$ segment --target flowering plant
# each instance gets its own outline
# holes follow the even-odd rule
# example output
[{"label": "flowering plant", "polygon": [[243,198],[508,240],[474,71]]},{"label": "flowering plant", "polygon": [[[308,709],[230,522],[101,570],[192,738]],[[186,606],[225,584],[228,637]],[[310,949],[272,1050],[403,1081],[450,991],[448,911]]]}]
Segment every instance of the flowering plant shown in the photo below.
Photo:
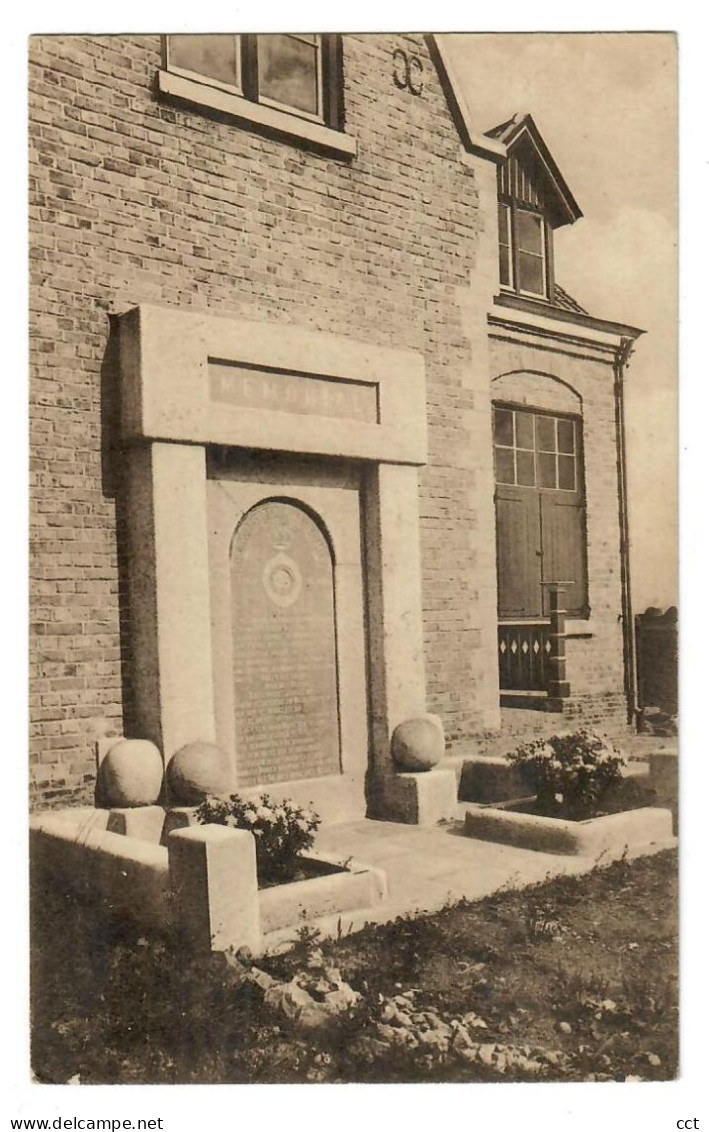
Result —
[{"label": "flowering plant", "polygon": [[206,799],[197,809],[197,819],[204,824],[216,824],[247,830],[255,836],[257,868],[260,884],[265,885],[283,883],[293,879],[298,868],[298,856],[312,846],[315,832],[320,824],[320,817],[313,811],[286,801],[274,802],[267,793],[256,799],[246,799],[236,793],[227,798],[213,797]]},{"label": "flowering plant", "polygon": [[557,734],[547,739],[541,738],[521,746],[507,755],[508,760],[530,778],[536,791],[538,810],[549,815],[564,813],[577,820],[592,816],[607,790],[622,779],[621,769],[625,762],[622,755],[609,740],[587,729],[580,729],[574,732]]}]

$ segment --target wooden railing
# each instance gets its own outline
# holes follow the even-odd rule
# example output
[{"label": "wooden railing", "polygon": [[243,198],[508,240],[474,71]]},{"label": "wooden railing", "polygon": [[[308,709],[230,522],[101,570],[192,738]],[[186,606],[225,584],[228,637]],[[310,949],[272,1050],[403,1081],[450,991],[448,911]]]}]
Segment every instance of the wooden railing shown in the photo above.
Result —
[{"label": "wooden railing", "polygon": [[566,613],[562,606],[562,596],[566,583],[548,583],[550,612],[548,620],[503,621],[498,623],[498,652],[500,687],[501,692],[546,694],[550,703],[558,704],[570,695],[570,686],[566,679]]},{"label": "wooden railing", "polygon": [[548,660],[551,649],[548,621],[527,621],[518,623],[504,622],[498,624],[498,650],[500,685],[501,691],[533,691],[546,692],[548,679]]}]

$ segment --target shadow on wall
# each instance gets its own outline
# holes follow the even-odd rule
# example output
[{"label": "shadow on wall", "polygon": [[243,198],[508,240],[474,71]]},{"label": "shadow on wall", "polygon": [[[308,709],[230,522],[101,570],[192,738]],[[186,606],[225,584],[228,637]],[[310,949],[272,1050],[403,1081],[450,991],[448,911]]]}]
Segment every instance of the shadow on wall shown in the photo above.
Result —
[{"label": "shadow on wall", "polygon": [[104,498],[114,501],[116,524],[116,540],[119,600],[120,659],[123,714],[122,733],[127,736],[135,735],[133,697],[129,664],[130,650],[128,603],[127,518],[125,511],[125,492],[121,490],[125,456],[121,435],[119,326],[117,315],[108,314],[108,335],[101,367],[101,484]]},{"label": "shadow on wall", "polygon": [[638,682],[638,695],[640,711],[640,730],[648,730],[660,734],[676,734],[676,719],[678,707],[678,611],[673,605],[664,612],[652,606],[635,618]]}]

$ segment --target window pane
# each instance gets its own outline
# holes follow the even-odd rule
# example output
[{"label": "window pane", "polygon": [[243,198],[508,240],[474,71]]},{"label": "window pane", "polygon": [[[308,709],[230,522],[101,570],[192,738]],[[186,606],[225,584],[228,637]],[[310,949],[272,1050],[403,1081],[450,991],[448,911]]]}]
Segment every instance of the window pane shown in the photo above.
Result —
[{"label": "window pane", "polygon": [[519,290],[540,296],[545,294],[544,271],[544,263],[542,258],[520,251],[518,258],[519,281]]},{"label": "window pane", "polygon": [[565,453],[574,453],[575,449],[574,440],[574,422],[560,419],[558,422],[558,451]]},{"label": "window pane", "polygon": [[521,449],[534,450],[534,419],[532,415],[528,413],[516,412],[516,447]]},{"label": "window pane", "polygon": [[259,35],[258,40],[258,75],[259,95],[312,114],[318,114],[318,50],[316,46],[286,35]]},{"label": "window pane", "polygon": [[516,454],[517,460],[517,484],[525,486],[535,486],[535,476],[534,453],[525,451],[518,450]]},{"label": "window pane", "polygon": [[532,253],[541,256],[543,252],[542,220],[540,216],[517,208],[516,213],[517,245],[520,251]]},{"label": "window pane", "polygon": [[230,35],[170,35],[169,40],[169,58],[170,64],[222,82],[230,85],[239,86],[237,62],[238,37]]},{"label": "window pane", "polygon": [[498,220],[499,240],[501,244],[510,245],[509,230],[509,206],[498,202]]},{"label": "window pane", "polygon": [[501,245],[499,247],[499,270],[500,284],[503,286],[511,286],[511,281],[509,248]]},{"label": "window pane", "polygon": [[514,454],[512,449],[496,448],[495,451],[496,475],[496,482],[501,483],[514,484],[515,480],[514,471]]},{"label": "window pane", "polygon": [[537,416],[536,421],[537,450],[547,452],[554,452],[556,449],[556,432],[555,427],[556,423],[554,418],[545,416]]},{"label": "window pane", "polygon": [[573,456],[559,455],[559,488],[567,490],[575,490],[576,486],[575,481],[575,460]]},{"label": "window pane", "polygon": [[509,207],[501,203],[498,203],[499,260],[500,270],[500,283],[504,286],[511,286],[512,281],[510,257],[510,216]]},{"label": "window pane", "polygon": [[494,438],[496,444],[506,445],[511,447],[513,444],[513,411],[496,408],[494,414]]},{"label": "window pane", "polygon": [[539,486],[545,488],[556,488],[556,455],[547,453],[539,453],[537,459],[538,459],[539,479]]}]

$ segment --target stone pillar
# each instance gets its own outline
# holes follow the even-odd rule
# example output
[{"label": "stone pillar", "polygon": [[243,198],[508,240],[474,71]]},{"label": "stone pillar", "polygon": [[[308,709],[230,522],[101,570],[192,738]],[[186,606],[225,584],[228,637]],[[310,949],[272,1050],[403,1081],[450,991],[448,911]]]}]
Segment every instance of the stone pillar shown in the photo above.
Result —
[{"label": "stone pillar", "polygon": [[563,606],[563,592],[565,587],[572,583],[567,582],[549,583],[550,628],[549,635],[551,650],[548,658],[549,676],[547,689],[550,710],[561,710],[563,700],[570,696],[570,686],[566,679],[566,653],[565,649],[566,631],[566,612]]},{"label": "stone pillar", "polygon": [[426,710],[421,593],[419,525],[418,469],[411,466],[380,464],[370,470],[367,487],[365,523],[372,731],[375,774],[390,772],[390,740],[395,727],[406,720],[424,714]]},{"label": "stone pillar", "polygon": [[135,729],[139,737],[150,739],[162,750],[165,763],[183,744],[193,741],[215,742],[207,537],[205,449],[200,446],[157,442],[128,451],[126,489],[129,559],[129,583]]},{"label": "stone pillar", "polygon": [[[460,380],[469,392],[469,405],[460,411],[460,426],[468,433],[469,441],[465,446],[457,445],[456,462],[461,466],[461,483],[465,485],[474,519],[468,534],[469,605],[466,616],[466,639],[471,650],[471,671],[469,679],[474,682],[474,692],[462,689],[476,718],[475,729],[496,731],[501,727],[498,657],[497,578],[494,449],[492,430],[491,387],[490,332],[488,317],[494,310],[494,298],[499,292],[499,254],[497,224],[486,222],[477,234],[475,266],[465,285],[457,289],[461,332],[469,344],[468,360],[460,370]],[[473,170],[481,217],[496,217],[498,195],[496,162],[462,151],[461,162]]]},{"label": "stone pillar", "polygon": [[454,815],[456,800],[456,773],[449,768],[408,774],[397,773],[390,754],[391,736],[399,723],[427,714],[423,645],[419,533],[418,471],[416,467],[382,464],[370,470],[366,496],[365,530],[367,553],[367,576],[372,760],[368,784],[368,813],[373,817],[417,824],[433,824]]},{"label": "stone pillar", "polygon": [[219,951],[247,946],[256,954],[261,947],[261,938],[254,836],[247,831],[216,825],[202,825],[173,831],[167,839],[174,926],[180,937],[200,952]]}]

